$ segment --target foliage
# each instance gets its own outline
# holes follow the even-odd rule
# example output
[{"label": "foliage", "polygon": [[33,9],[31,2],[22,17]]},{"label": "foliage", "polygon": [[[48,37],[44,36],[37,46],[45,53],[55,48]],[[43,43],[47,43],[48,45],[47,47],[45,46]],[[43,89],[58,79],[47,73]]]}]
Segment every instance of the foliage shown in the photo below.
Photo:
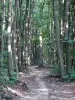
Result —
[{"label": "foliage", "polygon": [[70,69],[72,70],[69,70],[67,75],[63,77],[65,80],[70,81],[70,82],[75,81],[75,70],[74,69]]},{"label": "foliage", "polygon": [[58,63],[55,63],[53,66],[53,73],[56,74],[60,74],[60,68]]},{"label": "foliage", "polygon": [[12,73],[12,77],[9,81],[8,70],[4,68],[0,68],[0,83],[2,83],[4,85],[9,84],[13,84],[16,80],[16,72],[12,72],[11,75]]},{"label": "foliage", "polygon": [[1,68],[0,69],[0,83],[4,84],[4,85],[9,83],[9,78],[7,73],[8,73],[7,69]]},{"label": "foliage", "polygon": [[10,84],[14,84],[14,81],[15,83],[17,78],[15,77],[17,76],[16,72],[12,71],[14,72],[11,72],[11,76],[12,76],[9,81]]}]

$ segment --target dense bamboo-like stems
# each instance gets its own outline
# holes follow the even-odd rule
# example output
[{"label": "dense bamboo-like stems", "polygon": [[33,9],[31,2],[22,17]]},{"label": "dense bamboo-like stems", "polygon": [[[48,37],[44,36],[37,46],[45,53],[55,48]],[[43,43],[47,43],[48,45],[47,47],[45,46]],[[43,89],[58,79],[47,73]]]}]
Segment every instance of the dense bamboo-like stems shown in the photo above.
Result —
[{"label": "dense bamboo-like stems", "polygon": [[54,0],[54,23],[55,27],[56,39],[57,51],[59,59],[60,65],[61,78],[63,78],[65,74],[64,66],[63,61],[63,59],[62,52],[60,44],[60,29],[59,25],[58,12],[58,0]]},{"label": "dense bamboo-like stems", "polygon": [[13,68],[12,64],[13,66],[12,54],[11,41],[11,36],[12,36],[11,32],[12,20],[12,14],[11,16],[12,8],[12,0],[8,0],[8,25],[7,29],[8,39],[8,71],[9,77],[11,80],[12,74],[12,66]]}]

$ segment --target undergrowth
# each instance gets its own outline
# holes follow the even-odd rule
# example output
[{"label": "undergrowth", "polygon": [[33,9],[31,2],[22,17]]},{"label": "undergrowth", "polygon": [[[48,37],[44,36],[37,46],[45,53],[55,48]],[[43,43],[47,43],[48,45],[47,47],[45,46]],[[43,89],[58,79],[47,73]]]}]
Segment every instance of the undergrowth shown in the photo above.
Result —
[{"label": "undergrowth", "polygon": [[68,74],[63,77],[65,81],[73,82],[74,81],[75,83],[75,70],[73,69],[71,70],[70,71],[69,69]]},{"label": "undergrowth", "polygon": [[13,84],[14,84],[14,83],[16,80],[16,72],[13,72],[11,73],[12,75],[11,79],[9,79],[8,72],[8,70],[4,68],[0,68],[0,82],[2,85]]},{"label": "undergrowth", "polygon": [[[68,71],[67,76],[66,74],[63,78],[63,81],[74,82],[75,82],[75,70],[73,69],[72,69]],[[56,75],[60,75],[60,71],[59,64],[55,64],[53,68],[53,74]]]}]

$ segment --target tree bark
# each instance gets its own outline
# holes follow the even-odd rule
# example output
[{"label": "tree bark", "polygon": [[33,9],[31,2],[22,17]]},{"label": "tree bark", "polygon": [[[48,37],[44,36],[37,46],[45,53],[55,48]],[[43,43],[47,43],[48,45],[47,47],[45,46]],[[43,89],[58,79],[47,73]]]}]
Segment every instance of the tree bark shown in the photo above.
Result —
[{"label": "tree bark", "polygon": [[54,23],[55,27],[56,39],[57,51],[59,59],[60,65],[61,78],[63,78],[65,75],[65,73],[63,61],[63,57],[61,48],[60,43],[60,29],[58,15],[59,15],[58,12],[58,0],[54,0]]},{"label": "tree bark", "polygon": [[6,17],[5,13],[6,15],[5,10],[6,10],[5,6],[6,8],[5,4],[5,0],[1,1],[3,2],[3,6],[2,9],[3,7],[2,11],[3,9],[2,13],[3,11],[2,17],[3,21],[2,19],[2,32],[1,45],[1,53],[2,51],[1,58],[1,67],[3,67],[3,62],[4,56],[3,58],[3,53],[4,49],[3,51],[4,47],[4,40],[5,28],[5,22],[6,24],[5,15]]},{"label": "tree bark", "polygon": [[13,68],[12,64],[13,66],[12,54],[11,41],[11,32],[12,20],[12,14],[11,16],[12,8],[12,0],[8,0],[8,25],[7,29],[8,39],[8,71],[9,77],[11,80],[12,74],[12,66]]},{"label": "tree bark", "polygon": [[[70,36],[69,29],[69,8],[70,0],[65,0],[65,23],[64,21],[65,25],[64,27],[65,29],[65,35],[64,33],[65,37],[64,36],[65,40],[69,40],[69,34]],[[71,68],[71,60],[70,51],[70,47],[69,42],[66,42],[66,47],[65,45],[66,53],[66,73],[68,73],[68,72]]]}]

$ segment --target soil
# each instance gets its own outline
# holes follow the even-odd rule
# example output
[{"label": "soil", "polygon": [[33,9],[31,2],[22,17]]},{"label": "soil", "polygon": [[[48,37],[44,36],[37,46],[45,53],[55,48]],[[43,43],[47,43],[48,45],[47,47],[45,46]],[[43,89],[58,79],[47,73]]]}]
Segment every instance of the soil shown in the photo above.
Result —
[{"label": "soil", "polygon": [[29,69],[29,73],[24,74],[26,73],[23,72],[19,73],[19,78],[17,82],[13,85],[11,85],[13,86],[9,85],[6,87],[5,87],[3,91],[0,91],[0,100],[75,100],[75,83],[73,82],[69,83],[71,82],[61,82],[57,76],[57,78],[55,77],[51,77],[50,74],[50,69],[48,68],[37,68],[37,66],[30,66]]}]

